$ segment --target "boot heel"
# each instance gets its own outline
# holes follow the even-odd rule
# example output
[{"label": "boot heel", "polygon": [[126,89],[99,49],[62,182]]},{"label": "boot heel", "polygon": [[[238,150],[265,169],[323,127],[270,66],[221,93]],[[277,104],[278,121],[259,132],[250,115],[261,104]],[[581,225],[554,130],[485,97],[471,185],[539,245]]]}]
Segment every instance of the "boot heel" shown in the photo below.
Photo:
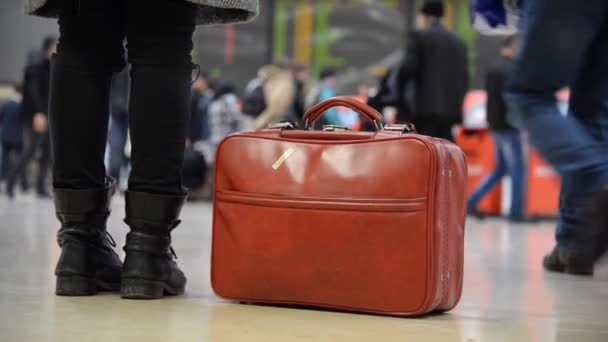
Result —
[{"label": "boot heel", "polygon": [[56,283],[56,295],[63,296],[88,296],[96,294],[98,292],[98,288],[97,283],[94,279],[80,276],[57,276]]},{"label": "boot heel", "polygon": [[155,299],[162,298],[165,291],[165,286],[163,282],[146,280],[140,279],[123,279],[121,285],[121,297],[127,299]]}]

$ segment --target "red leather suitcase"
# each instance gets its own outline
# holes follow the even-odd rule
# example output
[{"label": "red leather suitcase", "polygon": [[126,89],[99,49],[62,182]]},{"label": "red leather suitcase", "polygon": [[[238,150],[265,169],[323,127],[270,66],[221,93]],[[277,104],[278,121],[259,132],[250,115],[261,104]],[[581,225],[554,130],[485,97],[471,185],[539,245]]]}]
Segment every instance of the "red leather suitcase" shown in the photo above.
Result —
[{"label": "red leather suitcase", "polygon": [[381,129],[374,133],[345,131],[335,127],[325,127],[323,131],[290,129],[290,125],[282,124],[259,132],[238,134],[226,138],[218,148],[216,163],[211,268],[212,287],[219,297],[232,301],[315,307],[400,316],[414,316],[451,309],[458,303],[462,288],[464,231],[467,169],[463,152],[451,142],[410,133],[408,125],[381,126],[382,116],[372,108],[346,97],[338,97],[314,106],[304,117],[308,127],[332,106],[347,106],[375,123]]}]

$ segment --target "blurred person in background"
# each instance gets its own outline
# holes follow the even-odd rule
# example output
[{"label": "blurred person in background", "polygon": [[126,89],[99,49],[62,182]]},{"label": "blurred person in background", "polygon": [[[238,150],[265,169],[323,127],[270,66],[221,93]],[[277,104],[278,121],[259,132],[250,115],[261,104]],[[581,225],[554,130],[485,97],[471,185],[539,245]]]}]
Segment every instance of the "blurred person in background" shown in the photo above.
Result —
[{"label": "blurred person in background", "polygon": [[[323,67],[320,73],[319,83],[309,91],[306,101],[307,107],[310,108],[315,105],[336,96],[337,92],[336,88],[337,84],[337,70],[332,67]],[[337,108],[331,108],[325,112],[323,116],[315,123],[318,127],[322,127],[324,125],[331,125],[342,126],[343,124]]]},{"label": "blurred person in background", "polygon": [[409,82],[413,83],[414,90],[413,117],[417,130],[423,134],[453,141],[452,126],[462,121],[462,104],[469,85],[467,54],[467,48],[465,42],[455,34],[446,30],[441,22],[444,12],[444,7],[442,1],[425,1],[421,8],[417,20],[418,30],[412,32],[408,38],[406,55],[401,66],[398,84],[399,88],[398,93],[402,96],[407,93]]},{"label": "blurred person in background", "polygon": [[[209,138],[193,143],[192,148],[188,150],[184,172],[190,187],[195,188],[204,184],[206,175],[213,173],[216,151],[219,144],[228,135],[246,130],[251,127],[253,119],[246,115],[242,114],[241,110],[240,101],[237,95],[235,86],[231,82],[215,80],[210,84],[212,96],[207,110],[209,130]],[[209,185],[212,185],[212,177],[209,177]]]},{"label": "blurred person in background", "polygon": [[43,43],[43,48],[45,52],[45,58],[27,66],[24,73],[22,110],[21,116],[27,141],[26,146],[19,160],[8,173],[6,184],[6,193],[10,198],[14,197],[14,190],[17,179],[24,177],[30,162],[39,154],[38,161],[38,171],[36,183],[36,192],[39,197],[46,198],[51,197],[46,187],[46,180],[51,156],[48,123],[49,88],[51,71],[50,59],[56,50],[56,37],[46,37]]},{"label": "blurred person in background", "polygon": [[205,156],[211,166],[214,164],[215,152],[220,142],[227,136],[234,133],[243,131],[250,127],[252,123],[252,119],[242,114],[240,110],[239,99],[236,92],[236,87],[230,82],[217,80],[212,84],[212,96],[208,109],[208,117],[210,132],[209,138],[205,140],[210,148]]},{"label": "blurred person in background", "polygon": [[372,79],[365,79],[358,84],[357,89],[357,93],[355,97],[360,101],[364,103],[367,103],[369,98],[373,95],[375,95],[375,81]]},{"label": "blurred person in background", "polygon": [[[350,129],[357,131],[375,130],[374,125],[367,120],[363,119],[358,112],[349,109],[349,110],[341,112],[341,119],[344,125]],[[357,92],[352,98],[357,100],[362,103],[367,104],[371,96],[375,95],[376,91],[375,85],[375,81],[372,79],[365,79],[359,83],[357,87]],[[371,124],[371,129],[367,126]],[[380,113],[384,114],[381,110]]]},{"label": "blurred person in background", "polygon": [[[559,209],[559,220],[556,232],[557,246],[543,259],[543,267],[549,271],[592,276],[595,264],[608,247],[608,44],[608,1],[594,0],[576,2],[567,0],[525,0],[521,2],[520,34],[521,48],[514,66],[506,96],[511,113],[510,121],[519,128],[528,132],[530,141],[534,147],[559,173],[562,180]],[[569,114],[563,117],[557,106],[556,92],[567,85],[571,91]]]},{"label": "blurred person in background", "polygon": [[[412,113],[406,97],[406,91],[398,85],[401,62],[385,69],[373,72],[378,76],[378,86],[376,91],[371,94],[367,101],[369,105],[385,115],[385,119],[389,122],[391,121],[405,123],[413,123]],[[363,121],[363,130],[370,131],[376,130],[373,124]],[[392,121],[385,114],[390,114],[391,110],[393,113]],[[402,89],[403,93],[399,93]]]},{"label": "blurred person in background", "polygon": [[128,160],[125,154],[125,148],[127,144],[129,124],[128,106],[129,100],[129,70],[126,68],[113,77],[111,86],[110,107],[111,115],[109,137],[109,175],[116,180],[117,185],[120,186],[121,182],[121,174],[123,169],[128,166]]},{"label": "blurred person in background", "polygon": [[309,90],[310,82],[310,70],[308,66],[304,65],[295,65],[293,68],[293,75],[295,83],[295,92],[293,109],[293,113],[296,119],[301,122],[303,117],[307,110],[306,103],[306,96]]},{"label": "blurred person in background", "polygon": [[[193,64],[191,54],[195,27],[200,24],[227,23],[251,20],[257,13],[259,4],[257,0],[161,0],[146,2],[127,0],[29,0],[29,11],[36,15],[58,17],[60,36],[56,54],[53,58],[49,113],[54,162],[53,181],[56,215],[62,225],[57,235],[61,254],[55,270],[57,295],[75,296],[92,295],[101,290],[120,290],[122,298],[137,299],[152,299],[185,293],[186,278],[175,261],[175,253],[171,245],[171,232],[180,224],[179,215],[187,194],[182,185],[182,167],[189,123]],[[128,61],[130,65],[129,122],[132,146],[132,167],[125,199],[126,223],[131,229],[126,238],[124,266],[114,251],[112,240],[107,234],[106,225],[115,181],[106,175],[104,160],[110,112],[110,94],[112,75],[124,69]],[[128,56],[125,61],[125,37],[127,41]]]},{"label": "blurred person in background", "polygon": [[[263,93],[263,109],[258,115],[254,116],[255,120],[252,126],[254,130],[266,128],[272,123],[277,123],[283,120],[294,117],[292,112],[295,95],[295,84],[293,76],[287,62],[277,62],[277,63],[263,67],[259,70],[258,75]],[[247,101],[244,97],[244,106]],[[260,93],[256,89],[255,93]]]},{"label": "blurred person in background", "polygon": [[[18,158],[21,153],[23,145],[23,127],[20,115],[22,99],[20,86],[15,86],[14,94],[0,107],[0,124],[1,130],[0,135],[2,147],[2,163],[0,167],[0,180],[5,180],[11,167],[13,159]],[[21,177],[22,186],[26,185],[26,175],[22,172]]]},{"label": "blurred person in background", "polygon": [[208,108],[210,104],[212,96],[212,92],[210,88],[210,78],[208,72],[201,71],[192,86],[191,109],[191,113],[190,126],[188,140],[190,144],[209,138],[210,132],[208,114]]},{"label": "blurred person in background", "polygon": [[498,184],[504,176],[508,175],[511,180],[511,201],[508,219],[517,222],[525,220],[524,206],[525,202],[525,167],[523,146],[520,132],[507,122],[508,109],[504,97],[507,81],[507,77],[513,66],[517,44],[517,36],[511,36],[506,39],[501,50],[501,56],[495,64],[487,70],[485,83],[487,95],[487,121],[494,141],[496,161],[494,169],[478,186],[469,198],[467,207],[470,214],[479,218],[484,216],[476,210],[479,202]]},{"label": "blurred person in background", "polygon": [[211,80],[208,74],[201,70],[192,85],[191,115],[189,132],[187,140],[187,146],[184,157],[183,176],[183,183],[185,187],[189,189],[188,201],[195,201],[203,199],[211,199],[210,188],[206,186],[209,182],[208,168],[209,170],[207,159],[204,157],[210,153],[205,141],[209,139],[211,132],[209,120],[209,107],[211,103],[213,92],[212,87],[216,80]]}]

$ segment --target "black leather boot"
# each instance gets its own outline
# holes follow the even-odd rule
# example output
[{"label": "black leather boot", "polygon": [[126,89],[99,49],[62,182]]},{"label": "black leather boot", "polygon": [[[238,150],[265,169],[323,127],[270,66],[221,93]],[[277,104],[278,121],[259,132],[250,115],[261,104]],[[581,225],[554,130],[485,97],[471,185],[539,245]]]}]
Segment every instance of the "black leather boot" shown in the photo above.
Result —
[{"label": "black leather boot", "polygon": [[581,253],[576,250],[567,250],[556,246],[554,249],[543,258],[543,267],[547,270],[552,272],[565,273],[575,275],[588,276],[592,276],[594,271],[594,265],[593,260],[590,259],[586,253]]},{"label": "black leather boot", "polygon": [[95,294],[99,291],[118,291],[120,287],[121,261],[114,251],[115,243],[106,230],[106,221],[110,213],[110,199],[114,192],[115,183],[114,179],[109,179],[106,188],[84,190],[54,189],[54,199],[56,210],[56,215],[62,225],[58,233],[58,242],[61,249],[61,255],[56,267],[56,294],[67,296],[82,296]]},{"label": "black leather boot", "polygon": [[594,272],[594,265],[608,252],[608,210],[608,188],[605,187],[593,195],[591,207],[584,209],[583,215],[585,222],[579,227],[577,227],[576,244],[576,248],[569,250],[555,247],[553,251],[545,256],[543,263],[544,268],[553,272],[562,272],[570,274],[579,275],[592,276]]},{"label": "black leather boot", "polygon": [[121,297],[129,299],[156,299],[168,295],[176,295],[183,294],[185,290],[186,278],[183,272],[179,269],[175,260],[176,256],[171,246],[171,231],[179,225],[178,217],[187,195],[160,195],[127,191],[125,195],[126,203],[126,217],[125,222],[130,226],[131,230],[127,236],[125,249],[126,255],[122,274]]}]

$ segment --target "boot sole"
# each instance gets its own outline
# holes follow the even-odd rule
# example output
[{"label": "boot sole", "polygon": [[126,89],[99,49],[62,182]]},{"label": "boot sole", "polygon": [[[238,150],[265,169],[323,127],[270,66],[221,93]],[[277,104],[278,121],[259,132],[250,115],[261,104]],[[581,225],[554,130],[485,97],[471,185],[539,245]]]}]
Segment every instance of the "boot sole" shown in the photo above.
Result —
[{"label": "boot sole", "polygon": [[78,276],[57,276],[55,293],[59,296],[89,296],[94,295],[101,291],[111,291],[115,292],[120,290],[120,284],[115,284],[109,283],[93,278]]},{"label": "boot sole", "polygon": [[587,267],[577,267],[565,265],[551,265],[543,264],[544,269],[547,271],[557,273],[563,273],[572,275],[583,276],[593,276],[594,271],[592,266],[591,268]]},{"label": "boot sole", "polygon": [[578,276],[593,276],[594,273],[593,270],[582,270],[578,269],[562,268],[552,268],[544,267],[546,271],[554,273],[560,273],[573,275]]},{"label": "boot sole", "polygon": [[591,267],[585,266],[586,267],[573,266],[566,265],[564,272],[568,274],[580,276],[593,276],[594,270],[592,265]]},{"label": "boot sole", "polygon": [[175,288],[168,286],[165,282],[140,279],[124,279],[123,277],[121,287],[121,297],[125,299],[141,299],[146,300],[162,298],[164,296],[172,296],[184,294],[185,290],[184,288]]},{"label": "boot sole", "polygon": [[547,271],[557,273],[564,273],[565,271],[565,266],[561,265],[551,265],[543,264],[543,268]]}]

